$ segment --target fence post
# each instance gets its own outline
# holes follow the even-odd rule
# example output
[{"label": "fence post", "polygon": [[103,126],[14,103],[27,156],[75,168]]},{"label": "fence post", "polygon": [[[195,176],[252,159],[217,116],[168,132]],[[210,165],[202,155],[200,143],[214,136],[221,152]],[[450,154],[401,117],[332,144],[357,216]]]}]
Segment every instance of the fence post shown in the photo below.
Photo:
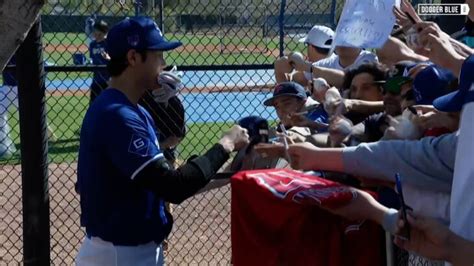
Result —
[{"label": "fence post", "polygon": [[336,0],[332,0],[331,7],[331,9],[330,13],[331,11],[332,21],[332,27],[335,29],[337,25],[336,10],[336,4],[337,6]]},{"label": "fence post", "polygon": [[165,33],[164,24],[164,0],[160,0],[159,14],[160,18],[159,23],[160,21],[160,28],[163,34]]},{"label": "fence post", "polygon": [[135,0],[134,4],[135,10],[135,15],[137,18],[140,14],[141,10],[140,11],[141,4],[141,0]]},{"label": "fence post", "polygon": [[20,134],[21,148],[22,188],[23,220],[23,247],[24,265],[50,265],[50,244],[49,211],[48,176],[48,161],[47,156],[48,148],[46,114],[45,79],[41,39],[42,33],[40,16],[30,30],[25,40],[17,51],[16,55],[19,103]]},{"label": "fence post", "polygon": [[279,54],[280,52],[280,57],[284,56],[284,21],[286,5],[286,0],[281,0],[280,12],[279,17],[279,45],[280,49]]}]

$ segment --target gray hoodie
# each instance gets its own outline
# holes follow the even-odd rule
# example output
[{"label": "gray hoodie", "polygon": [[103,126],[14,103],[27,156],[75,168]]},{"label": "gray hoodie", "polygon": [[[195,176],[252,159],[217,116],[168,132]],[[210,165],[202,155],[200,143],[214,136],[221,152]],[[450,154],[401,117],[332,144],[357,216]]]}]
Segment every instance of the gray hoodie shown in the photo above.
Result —
[{"label": "gray hoodie", "polygon": [[361,144],[357,146],[344,148],[343,153],[344,172],[355,175],[375,179],[393,181],[396,173],[400,173],[403,179],[404,183],[436,191],[450,193],[453,178],[454,166],[458,133],[447,134],[437,137],[426,137],[420,140],[395,140]]}]

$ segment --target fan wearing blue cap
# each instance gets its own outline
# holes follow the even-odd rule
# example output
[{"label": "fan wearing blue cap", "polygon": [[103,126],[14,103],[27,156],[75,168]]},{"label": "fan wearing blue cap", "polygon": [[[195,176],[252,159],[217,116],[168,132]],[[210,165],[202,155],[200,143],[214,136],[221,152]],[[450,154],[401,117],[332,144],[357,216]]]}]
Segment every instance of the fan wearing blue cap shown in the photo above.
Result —
[{"label": "fan wearing blue cap", "polygon": [[453,83],[458,81],[451,71],[436,65],[430,65],[418,73],[414,80],[413,85],[413,92],[416,103],[420,105],[432,105],[435,99],[449,93]]},{"label": "fan wearing blue cap", "polygon": [[473,82],[474,84],[474,55],[470,55],[464,62],[461,69],[461,73],[460,73],[458,90],[455,91],[434,100],[433,104],[435,108],[441,111],[448,112],[458,112],[462,110],[464,104],[474,101],[474,93],[472,87]]},{"label": "fan wearing blue cap", "polygon": [[304,87],[298,83],[294,82],[283,82],[275,86],[272,97],[264,101],[264,106],[272,106],[274,107],[281,122],[286,128],[297,127],[306,127],[313,131],[327,131],[328,115],[321,105],[311,105],[311,101],[309,101]]},{"label": "fan wearing blue cap", "polygon": [[178,204],[193,195],[210,182],[221,167],[229,158],[231,152],[245,147],[249,141],[247,130],[237,125],[223,135],[220,141],[201,156],[194,156],[176,170],[172,167],[160,148],[155,125],[151,115],[138,103],[146,91],[152,89],[161,90],[158,78],[166,64],[164,60],[163,53],[181,46],[181,42],[171,42],[166,40],[154,21],[145,17],[122,20],[109,31],[106,46],[106,50],[110,57],[107,67],[111,76],[109,87],[98,96],[90,106],[84,118],[81,130],[77,175],[78,180],[77,189],[80,195],[81,215],[81,224],[85,229],[86,236],[76,258],[76,265],[164,265],[164,259],[161,244],[171,231],[173,222],[172,215],[165,209],[165,202]]}]

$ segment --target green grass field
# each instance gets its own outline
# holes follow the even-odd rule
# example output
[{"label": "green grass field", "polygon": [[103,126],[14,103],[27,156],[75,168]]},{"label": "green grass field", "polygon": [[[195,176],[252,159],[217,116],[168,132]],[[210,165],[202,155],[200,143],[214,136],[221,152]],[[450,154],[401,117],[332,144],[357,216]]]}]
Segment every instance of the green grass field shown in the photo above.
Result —
[{"label": "green grass field", "polygon": [[[272,64],[277,57],[269,52],[279,50],[279,38],[263,38],[260,36],[251,37],[251,36],[240,38],[234,34],[229,34],[223,37],[215,35],[189,34],[166,34],[166,38],[170,40],[180,40],[186,45],[192,45],[202,50],[180,52],[174,51],[167,53],[165,59],[169,65],[231,65]],[[59,66],[69,66],[73,65],[73,54],[78,51],[80,45],[87,45],[86,35],[82,33],[45,33],[43,37],[43,44],[46,48],[44,54],[44,60]],[[93,75],[89,72],[57,72],[47,74],[48,80],[60,80],[82,78],[87,78]],[[294,50],[305,51],[304,44],[298,43],[296,39],[289,38],[285,38],[285,46],[287,51]],[[89,58],[88,51],[85,55]],[[67,51],[63,49],[69,47]],[[201,49],[205,46],[205,50]]]},{"label": "green grass field", "polygon": [[[49,141],[49,161],[54,163],[71,162],[77,161],[77,156],[79,144],[79,130],[88,105],[89,100],[88,96],[48,96],[47,103],[48,110],[47,114],[49,127],[52,129],[58,139]],[[200,154],[208,148],[220,138],[222,130],[230,129],[231,123],[189,123],[186,137],[178,147],[179,153],[179,158],[184,160],[193,154]],[[10,135],[16,144],[18,152],[11,157],[6,159],[0,159],[0,165],[9,164],[20,164],[19,150],[20,148],[18,144],[20,141],[19,134],[18,113],[12,110],[9,122],[12,129]]]},{"label": "green grass field", "polygon": [[[178,65],[208,65],[231,64],[272,64],[275,58],[266,54],[266,51],[278,50],[279,42],[279,38],[264,38],[258,35],[244,37],[240,37],[235,34],[228,34],[223,36],[213,35],[193,34],[195,35],[178,33],[176,34],[165,34],[166,38],[170,40],[180,40],[184,45],[201,46],[205,46],[209,48],[206,52],[177,52],[175,51],[168,53],[166,57],[168,62]],[[57,65],[72,65],[72,51],[63,51],[63,47],[56,47],[59,45],[67,47],[78,47],[82,45],[87,45],[86,35],[82,33],[45,33],[43,37],[43,45],[49,45],[54,48],[58,48],[53,51],[46,51],[44,56],[46,60]],[[285,46],[290,50],[297,49],[302,50],[305,46],[290,38],[285,38]],[[241,49],[248,48],[248,50],[236,51],[235,46]]]},{"label": "green grass field", "polygon": [[[265,53],[265,48],[271,50],[278,49],[278,38],[257,39],[249,37],[238,38],[231,35],[223,36],[199,35],[167,34],[167,38],[171,40],[179,40],[186,44],[197,46],[215,47],[204,52],[194,51],[184,53],[170,52],[166,57],[168,64],[185,65],[255,64],[272,64],[276,57]],[[79,142],[79,127],[82,122],[89,101],[87,96],[49,96],[47,100],[49,126],[58,139],[49,141],[49,160],[55,163],[76,161]],[[195,153],[199,154],[220,138],[221,131],[230,127],[229,123],[189,123],[187,136],[180,145],[180,158],[185,159]],[[72,56],[73,52],[63,48],[71,46],[76,48],[87,43],[85,34],[67,33],[46,33],[43,37],[43,45],[51,47],[44,54],[44,60],[57,65],[73,65]],[[56,80],[75,79],[79,77],[84,78],[91,76],[91,72],[50,72],[47,79]],[[15,143],[19,143],[19,136],[18,113],[15,112],[9,121],[11,128],[11,138],[15,140]],[[244,51],[239,52],[224,49],[220,51],[221,44],[240,48],[251,47],[256,48],[254,52]],[[19,152],[18,152],[8,159],[0,159],[0,164],[19,164]],[[301,50],[305,47],[293,40],[288,39],[286,44]],[[52,46],[56,50],[50,50]],[[90,84],[84,84],[86,88]]]},{"label": "green grass field", "polygon": [[[235,32],[224,36],[196,34],[166,34],[166,38],[173,40],[180,40],[186,45],[192,45],[202,50],[204,46],[206,51],[174,52],[167,53],[166,58],[168,64],[183,65],[262,64],[272,64],[276,58],[267,51],[278,50],[279,38],[263,38],[259,35],[243,37],[238,37]],[[76,161],[79,141],[79,128],[88,105],[88,96],[50,96],[47,100],[49,126],[54,132],[58,139],[49,141],[49,160],[56,163]],[[43,44],[46,48],[43,58],[50,63],[61,66],[73,65],[72,55],[81,45],[88,44],[84,33],[45,33],[43,37]],[[226,123],[189,123],[188,128],[188,134],[180,146],[180,158],[184,159],[194,153],[201,153],[219,138],[222,130],[231,127]],[[92,73],[88,72],[49,72],[47,78],[51,80],[61,80],[91,77]],[[15,112],[9,122],[12,128],[11,137],[19,144],[18,112]],[[303,50],[305,46],[288,37],[285,41],[286,47],[293,49]],[[19,151],[13,156],[7,159],[0,159],[0,164],[19,164]],[[246,48],[252,51],[237,50]],[[84,84],[86,88],[90,84]]]}]

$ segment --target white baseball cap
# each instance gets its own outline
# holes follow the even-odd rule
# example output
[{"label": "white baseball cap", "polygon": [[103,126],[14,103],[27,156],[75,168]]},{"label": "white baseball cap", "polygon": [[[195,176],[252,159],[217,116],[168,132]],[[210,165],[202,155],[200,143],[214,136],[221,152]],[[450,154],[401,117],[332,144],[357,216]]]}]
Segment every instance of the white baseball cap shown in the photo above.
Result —
[{"label": "white baseball cap", "polygon": [[334,35],[334,31],[330,28],[325,26],[319,25],[315,25],[308,33],[306,37],[300,39],[299,42],[306,43],[308,43],[316,47],[330,49]]}]

